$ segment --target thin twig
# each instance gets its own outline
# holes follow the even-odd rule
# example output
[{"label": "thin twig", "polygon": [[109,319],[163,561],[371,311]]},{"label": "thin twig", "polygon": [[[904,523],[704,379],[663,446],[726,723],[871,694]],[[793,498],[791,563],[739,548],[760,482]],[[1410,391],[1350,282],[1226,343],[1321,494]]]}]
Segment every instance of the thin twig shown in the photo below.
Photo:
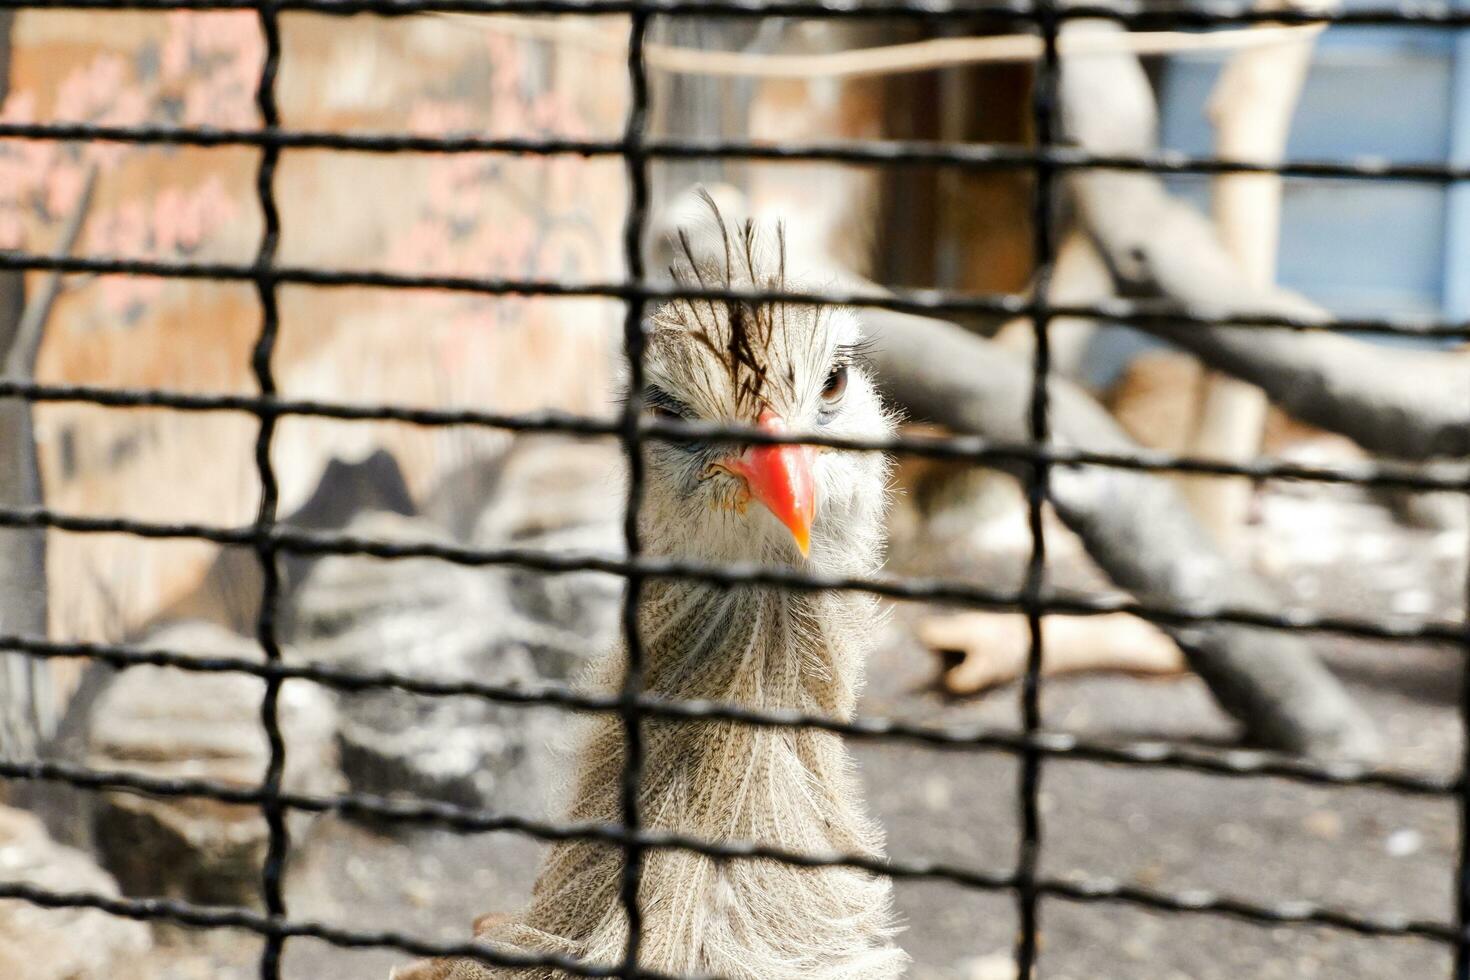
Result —
[{"label": "thin twig", "polygon": [[[61,291],[63,273],[58,268],[47,275],[39,291],[27,302],[10,349],[0,370],[0,378],[25,379],[31,377],[52,309]],[[76,245],[90,210],[98,173],[98,166],[94,163],[88,168],[80,195],[63,229],[53,254],[56,259],[67,259]]]},{"label": "thin twig", "polygon": [[[708,50],[651,43],[645,48],[648,67],[667,72],[716,76],[809,79],[855,78],[918,72],[981,63],[1035,61],[1042,53],[1041,39],[1032,35],[1012,35],[931,39],[916,42],[826,53],[778,54]],[[1059,52],[1066,57],[1127,52],[1142,56],[1275,45],[1307,40],[1324,30],[1324,23],[1224,30],[1205,33],[1165,31],[1062,37]],[[444,13],[437,16],[460,21],[491,32],[594,50],[612,57],[621,55],[625,45],[618,35],[581,23],[525,17]]]}]

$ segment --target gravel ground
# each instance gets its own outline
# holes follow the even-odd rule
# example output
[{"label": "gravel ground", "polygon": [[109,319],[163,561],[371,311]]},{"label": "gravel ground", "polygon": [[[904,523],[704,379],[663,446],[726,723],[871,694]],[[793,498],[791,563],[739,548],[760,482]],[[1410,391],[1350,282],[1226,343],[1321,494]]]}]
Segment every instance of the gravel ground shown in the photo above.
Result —
[{"label": "gravel ground", "polygon": [[[1169,769],[1111,766],[1052,760],[1043,769],[1044,875],[1104,877],[1170,891],[1207,889],[1254,902],[1312,900],[1360,912],[1449,921],[1458,823],[1452,801],[1361,789],[1325,789],[1264,778],[1222,778]],[[1238,980],[1242,978],[1426,978],[1450,975],[1449,952],[1432,943],[1409,939],[1371,939],[1319,928],[1269,928],[1215,916],[1153,913],[1117,903],[1077,904],[1048,899],[1042,905],[1040,975],[1051,980]],[[364,929],[389,928],[449,939],[462,938],[473,915],[518,907],[534,875],[540,845],[504,833],[466,837],[430,831],[392,837],[334,818],[321,818],[297,848],[288,894],[292,914]],[[1327,610],[1374,616],[1395,611],[1457,616],[1464,590],[1463,546],[1441,532],[1396,530],[1381,509],[1344,497],[1328,524],[1292,492],[1265,496],[1253,556],[1286,590]],[[1017,849],[1017,763],[1006,755],[895,744],[854,745],[872,807],[888,830],[890,853],[1004,872],[1013,866]],[[1379,723],[1390,767],[1437,774],[1453,772],[1459,764],[1459,658],[1453,649],[1320,638],[1314,645]],[[1198,680],[1090,676],[1048,680],[1043,698],[1047,726],[1101,739],[1164,739],[1206,746],[1230,746],[1236,733]],[[902,882],[897,889],[915,979],[998,980],[1012,976],[1009,957],[1017,922],[1014,897],[931,882]],[[914,644],[908,624],[924,610],[900,609],[872,665],[864,715],[1017,726],[1015,686],[959,703],[932,694],[933,658]],[[159,979],[254,977],[256,943],[236,937],[164,931]],[[401,955],[380,951],[345,951],[302,939],[288,943],[284,973],[303,980],[380,979]]]}]

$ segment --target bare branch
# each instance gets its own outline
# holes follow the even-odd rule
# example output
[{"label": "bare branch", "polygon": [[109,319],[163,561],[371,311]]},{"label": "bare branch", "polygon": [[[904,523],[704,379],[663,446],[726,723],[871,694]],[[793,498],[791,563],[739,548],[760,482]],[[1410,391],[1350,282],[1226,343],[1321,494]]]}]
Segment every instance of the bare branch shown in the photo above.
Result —
[{"label": "bare branch", "polygon": [[[1173,482],[1157,476],[1097,467],[1061,468],[1052,473],[1053,502],[1060,517],[1082,540],[1089,554],[1115,583],[1147,601],[1185,606],[1208,601],[1269,611],[1276,603],[1271,587],[1231,561],[1192,515]],[[1282,632],[1217,623],[1168,630],[1224,709],[1241,721],[1253,739],[1275,748],[1325,757],[1369,757],[1377,750],[1372,725],[1299,637]],[[916,416],[999,441],[1025,443],[1031,370],[1028,360],[942,320],[885,311],[867,311],[862,315],[876,342],[873,358],[889,394]],[[1063,378],[1051,379],[1052,423],[1057,443],[1107,452],[1134,453],[1141,451],[1089,395]]]},{"label": "bare branch", "polygon": [[[0,366],[0,377],[23,379],[32,377],[47,323],[55,302],[62,290],[63,274],[58,270],[52,270],[47,276],[40,290],[29,299],[20,318],[9,350]],[[68,258],[74,248],[89,214],[98,174],[97,166],[93,163],[87,171],[81,192],[63,228],[53,253],[56,258]]]},{"label": "bare branch", "polygon": [[[33,755],[39,740],[55,731],[59,710],[51,682],[51,664],[14,654],[0,656],[0,754],[18,757]],[[14,529],[0,532],[0,628],[7,632],[44,636],[48,628],[48,612],[44,529]],[[11,462],[0,469],[0,503],[12,506],[39,506],[44,499],[33,429],[31,404],[20,399],[0,399],[0,457]],[[9,335],[8,350],[0,349],[0,377],[31,378],[51,310],[61,287],[61,272],[52,272],[16,319],[0,328],[0,335]],[[74,248],[90,208],[96,173],[94,166],[56,245],[55,254],[65,258]],[[14,288],[20,290],[23,283],[18,277]]]},{"label": "bare branch", "polygon": [[[648,66],[662,72],[717,77],[823,80],[861,78],[920,72],[978,64],[1034,61],[1041,59],[1045,44],[1034,34],[987,35],[943,38],[838,51],[785,53],[713,50],[692,44],[649,43],[644,50]],[[1313,37],[1324,29],[1322,23],[1198,32],[1184,31],[1131,32],[1120,36],[1065,37],[1059,47],[1064,54],[1084,56],[1121,51],[1142,55],[1245,48],[1267,48]],[[454,21],[478,31],[575,47],[610,57],[623,57],[626,39],[582,21],[510,16],[482,17],[477,15],[448,12],[435,15],[438,19]]]},{"label": "bare branch", "polygon": [[[1299,419],[1348,436],[1368,450],[1402,458],[1465,457],[1470,452],[1470,358],[1454,354],[1389,347],[1342,336],[1268,328],[1211,327],[1194,324],[1152,322],[1143,328],[1195,354],[1208,366],[1260,386],[1274,402]],[[1175,299],[1187,310],[1248,316],[1287,316],[1312,321],[1328,321],[1327,311],[1291,291],[1250,282],[1222,245],[1209,222],[1192,207],[1172,197],[1155,175],[1086,171],[1068,178],[1081,222],[1100,249],[1122,288]],[[1136,59],[1127,54],[1064,60],[1061,87],[1064,128],[1088,151],[1107,153],[1153,152],[1157,145],[1155,100]],[[1068,31],[1114,31],[1116,25],[1079,20],[1067,26]]]}]

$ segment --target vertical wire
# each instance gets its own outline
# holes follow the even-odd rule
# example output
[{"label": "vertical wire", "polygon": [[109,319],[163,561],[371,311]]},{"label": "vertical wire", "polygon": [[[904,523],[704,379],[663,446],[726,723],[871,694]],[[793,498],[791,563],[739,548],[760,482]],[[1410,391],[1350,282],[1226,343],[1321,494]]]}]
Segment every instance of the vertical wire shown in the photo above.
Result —
[{"label": "vertical wire", "polygon": [[[1459,782],[1459,849],[1456,884],[1456,920],[1458,931],[1452,972],[1455,980],[1470,980],[1470,550],[1467,550],[1462,635],[1460,718],[1462,733],[1462,755]],[[1470,483],[1463,488],[1463,505],[1470,512]]]},{"label": "vertical wire", "polygon": [[[262,147],[255,188],[264,223],[255,261],[254,280],[262,311],[261,326],[251,355],[251,366],[261,397],[268,399],[277,393],[272,364],[279,328],[279,315],[273,266],[280,236],[280,218],[274,194],[274,179],[280,147],[269,140]],[[266,405],[256,411],[260,424],[254,452],[261,494],[254,530],[254,546],[262,571],[262,588],[255,632],[269,667],[281,661],[275,618],[280,588],[277,546],[272,536],[276,519],[279,489],[270,454],[278,415]],[[262,810],[270,834],[262,874],[262,895],[267,914],[276,919],[286,915],[283,891],[284,866],[290,843],[280,796],[286,749],[277,712],[282,679],[273,673],[266,674],[260,717],[269,745],[269,757],[262,785]],[[275,89],[281,51],[279,24],[275,0],[258,0],[256,9],[265,43],[265,52],[255,98],[263,129],[273,131],[280,125]],[[279,980],[284,935],[274,932],[266,936],[260,963],[261,980]]]},{"label": "vertical wire", "polygon": [[[629,370],[626,400],[621,421],[621,437],[627,459],[629,479],[623,530],[628,559],[635,562],[641,553],[639,516],[644,490],[644,468],[641,425],[644,381],[644,267],[642,248],[649,198],[644,141],[649,99],[644,52],[650,14],[646,9],[634,9],[630,16],[627,64],[630,94],[622,151],[628,178],[629,197],[623,233],[624,258],[630,290],[626,302],[624,345]],[[626,588],[621,618],[627,654],[620,709],[625,735],[621,802],[625,834],[621,900],[627,919],[628,939],[620,976],[636,978],[643,921],[639,900],[644,848],[634,840],[640,829],[639,793],[643,762],[642,716],[639,703],[643,688],[644,654],[637,620],[643,577],[631,571],[625,575]]]},{"label": "vertical wire", "polygon": [[[1464,595],[1460,706],[1462,760],[1459,781],[1459,849],[1455,887],[1457,935],[1453,963],[1453,977],[1457,980],[1470,980],[1470,550],[1467,550]],[[1470,68],[1470,34],[1457,31],[1455,68],[1457,90],[1464,91],[1463,79],[1457,77]],[[1448,194],[1452,211],[1470,211],[1470,193],[1463,184],[1451,184]],[[1458,277],[1446,276],[1452,305],[1464,306],[1465,292],[1454,288]],[[1461,126],[1452,126],[1452,137],[1457,145],[1452,148],[1452,156],[1461,157],[1466,150],[1459,145],[1466,135]],[[1456,259],[1455,253],[1465,247],[1465,241],[1456,242],[1452,238],[1446,259]],[[1462,506],[1470,512],[1470,481],[1463,488]],[[1470,106],[1456,105],[1460,117],[1470,112]],[[1467,397],[1466,412],[1470,418],[1470,397]]]},{"label": "vertical wire", "polygon": [[[1022,689],[1022,711],[1027,743],[1021,758],[1019,785],[1021,839],[1016,872],[1019,931],[1015,949],[1018,980],[1031,980],[1035,973],[1038,945],[1039,895],[1037,877],[1043,834],[1039,800],[1042,758],[1033,741],[1041,725],[1040,695],[1043,648],[1041,597],[1045,578],[1046,553],[1043,518],[1049,492],[1050,468],[1046,460],[1038,457],[1028,469],[1027,492],[1031,545],[1022,594],[1030,641]],[[1031,104],[1036,141],[1042,157],[1037,163],[1033,207],[1033,245],[1036,267],[1033,308],[1034,354],[1029,417],[1030,440],[1040,450],[1049,443],[1049,400],[1047,382],[1050,366],[1048,293],[1054,264],[1053,194],[1054,168],[1046,157],[1054,142],[1054,113],[1059,66],[1057,45],[1058,21],[1052,0],[1036,0],[1035,19],[1045,47],[1036,71]]]}]

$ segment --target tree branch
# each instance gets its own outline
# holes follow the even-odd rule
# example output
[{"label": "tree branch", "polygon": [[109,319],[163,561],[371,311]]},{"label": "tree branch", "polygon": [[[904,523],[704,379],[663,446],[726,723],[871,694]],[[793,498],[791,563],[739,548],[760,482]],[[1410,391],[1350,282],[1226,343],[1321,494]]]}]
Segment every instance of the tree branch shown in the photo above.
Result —
[{"label": "tree branch", "polygon": [[[0,754],[19,759],[34,755],[41,740],[53,734],[60,715],[51,679],[51,663],[10,653],[0,658]],[[46,532],[39,529],[13,529],[0,532],[0,627],[7,632],[44,636],[47,632]],[[0,399],[0,458],[11,462],[0,468],[0,504],[27,507],[40,506],[44,496],[34,435],[31,404],[21,399]],[[8,346],[0,349],[0,377],[28,379],[34,376],[36,361],[50,314],[61,287],[62,273],[54,270],[18,316],[7,325]],[[95,165],[88,173],[83,190],[53,251],[59,257],[67,257],[75,246],[89,211],[97,173]]]},{"label": "tree branch", "polygon": [[[1174,484],[1158,476],[1098,467],[1058,467],[1052,474],[1052,501],[1061,519],[1079,536],[1090,555],[1114,582],[1149,603],[1186,606],[1206,601],[1269,611],[1276,604],[1271,587],[1227,558],[1192,515]],[[1254,740],[1274,748],[1326,757],[1371,757],[1378,745],[1370,722],[1299,637],[1278,631],[1224,624],[1166,628],[1225,710],[1241,722]],[[862,316],[875,343],[873,359],[889,395],[916,416],[998,441],[1021,443],[1030,440],[1027,419],[1031,373],[1030,361],[945,321],[888,311],[865,311]],[[1072,383],[1054,376],[1050,382],[1053,430],[1057,443],[1107,452],[1135,453],[1140,451],[1098,403]]]},{"label": "tree branch", "polygon": [[[1470,448],[1470,358],[1455,354],[1388,347],[1337,335],[1270,328],[1209,327],[1196,324],[1152,322],[1141,327],[1195,354],[1208,366],[1260,386],[1272,400],[1298,419],[1348,436],[1368,450],[1402,458],[1465,457]],[[1223,247],[1209,222],[1195,209],[1169,195],[1159,177],[1149,174],[1081,171],[1068,178],[1081,223],[1097,245],[1124,290],[1174,298],[1186,309],[1249,316],[1286,316],[1322,323],[1331,318],[1323,308],[1290,291],[1250,282]],[[1136,58],[1129,55],[1102,55],[1063,61],[1061,88],[1064,131],[1086,150],[1099,153],[1150,153],[1157,147],[1155,100]],[[1119,30],[1111,23],[1078,21],[1067,24],[1067,31],[1104,32]]]},{"label": "tree branch", "polygon": [[[45,330],[52,309],[61,291],[63,274],[54,269],[47,276],[40,290],[27,302],[17,325],[9,348],[0,364],[0,378],[25,379],[33,376]],[[87,171],[80,194],[62,230],[52,254],[57,258],[69,257],[79,238],[90,210],[98,174],[97,164],[92,164]]]}]

